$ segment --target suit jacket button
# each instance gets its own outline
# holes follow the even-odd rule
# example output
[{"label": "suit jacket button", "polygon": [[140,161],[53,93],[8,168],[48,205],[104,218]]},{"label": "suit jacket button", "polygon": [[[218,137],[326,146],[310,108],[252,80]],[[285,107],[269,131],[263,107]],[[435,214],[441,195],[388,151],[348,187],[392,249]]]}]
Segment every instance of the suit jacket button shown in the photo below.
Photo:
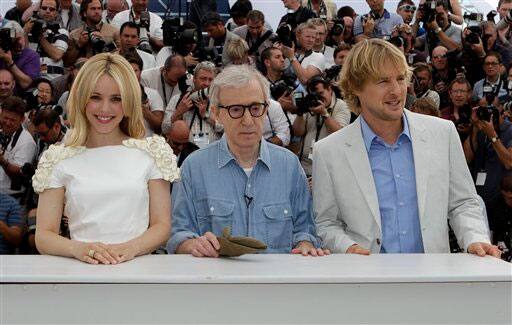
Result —
[{"label": "suit jacket button", "polygon": [[379,246],[381,243],[380,239],[378,238],[377,237],[376,242]]}]

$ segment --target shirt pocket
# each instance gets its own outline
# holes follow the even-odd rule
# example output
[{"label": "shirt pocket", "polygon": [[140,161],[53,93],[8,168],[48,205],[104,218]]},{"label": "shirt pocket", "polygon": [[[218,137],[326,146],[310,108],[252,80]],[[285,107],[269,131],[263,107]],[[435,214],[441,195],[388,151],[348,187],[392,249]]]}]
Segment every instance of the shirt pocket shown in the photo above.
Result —
[{"label": "shirt pocket", "polygon": [[222,230],[226,227],[232,227],[234,206],[234,202],[225,200],[215,199],[204,199],[197,201],[196,206],[198,223],[201,236],[208,231],[212,232],[219,237],[222,233]]},{"label": "shirt pocket", "polygon": [[286,203],[276,204],[268,205],[263,207],[263,213],[265,218],[266,242],[269,247],[275,249],[283,249],[283,251],[291,251],[292,247],[293,233],[293,229],[292,212],[290,204]]}]

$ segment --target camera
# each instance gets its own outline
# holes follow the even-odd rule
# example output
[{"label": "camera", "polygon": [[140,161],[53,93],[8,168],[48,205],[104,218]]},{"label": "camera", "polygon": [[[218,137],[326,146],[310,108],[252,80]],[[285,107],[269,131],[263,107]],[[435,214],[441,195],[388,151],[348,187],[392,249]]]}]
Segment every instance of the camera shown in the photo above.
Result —
[{"label": "camera", "polygon": [[98,36],[93,34],[93,32],[98,31],[96,28],[87,27],[85,31],[88,33],[88,37],[91,44],[91,47],[94,54],[102,53],[105,52],[109,52],[115,49],[115,44],[113,43],[106,44],[106,43],[102,38]]},{"label": "camera", "polygon": [[15,30],[10,28],[4,28],[0,29],[0,48],[5,52],[11,51],[13,47],[14,43],[15,34]]},{"label": "camera", "polygon": [[489,84],[485,84],[483,87],[483,96],[486,100],[489,105],[491,105],[494,101],[496,97],[497,92],[496,91],[495,86],[493,86]]},{"label": "camera", "polygon": [[490,10],[486,16],[487,21],[490,21],[495,22],[495,16],[499,13],[495,10],[491,10],[491,12]]},{"label": "camera", "polygon": [[276,31],[276,36],[271,39],[272,42],[279,42],[284,45],[288,47],[292,47],[293,40],[293,36],[292,27],[288,24],[285,23],[278,27]]},{"label": "camera", "polygon": [[189,30],[183,26],[183,18],[175,18],[173,19],[168,19],[164,20],[162,27],[163,33],[163,41],[165,46],[172,46],[173,50],[177,53],[185,56],[189,54],[187,48],[186,50],[186,45],[197,44],[199,40],[198,34],[196,29],[189,28]]},{"label": "camera", "polygon": [[310,113],[311,109],[318,106],[322,101],[322,99],[318,94],[314,93],[309,93],[304,97],[300,98],[296,98],[297,114],[300,115],[307,113]]},{"label": "camera", "polygon": [[140,30],[139,37],[139,43],[138,48],[141,50],[149,53],[152,54],[152,48],[149,42],[149,38],[148,31],[150,27],[150,16],[148,11],[147,10],[141,12],[138,25]]},{"label": "camera", "polygon": [[55,41],[55,37],[59,32],[60,27],[59,23],[55,22],[47,22],[39,18],[39,17],[35,11],[31,19],[32,23],[33,21],[33,26],[30,33],[28,34],[28,38],[29,42],[35,43],[39,43],[41,36],[43,36],[47,39],[49,43],[53,43]]},{"label": "camera", "polygon": [[334,18],[333,23],[334,24],[331,30],[331,35],[334,36],[339,36],[343,34],[345,29],[344,23],[343,19],[335,19]]},{"label": "camera", "polygon": [[280,80],[270,85],[270,93],[273,99],[277,100],[286,93],[291,94],[298,86],[297,78],[295,74],[291,73],[285,71],[282,76]]},{"label": "camera", "polygon": [[499,111],[493,106],[495,105],[488,105],[486,106],[479,106],[476,111],[477,118],[482,121],[485,121],[490,122],[492,118],[493,122],[497,122],[497,120],[499,116]]},{"label": "camera", "polygon": [[422,12],[423,13],[423,17],[421,21],[425,24],[431,22],[435,20],[437,15],[436,8],[437,2],[434,0],[429,0],[431,1],[427,1],[424,3],[419,5],[418,10]]},{"label": "camera", "polygon": [[372,10],[367,14],[361,16],[363,22],[365,22],[370,18],[374,19],[372,20],[377,20],[381,18],[380,14]]},{"label": "camera", "polygon": [[193,102],[197,102],[209,99],[208,98],[209,88],[204,88],[190,93],[189,97]]},{"label": "camera", "polygon": [[483,14],[479,13],[464,13],[463,18],[466,21],[480,23],[483,21]]},{"label": "camera", "polygon": [[329,68],[325,70],[324,71],[324,78],[329,81],[338,80],[339,75],[341,71],[342,67],[341,65],[334,65]]}]

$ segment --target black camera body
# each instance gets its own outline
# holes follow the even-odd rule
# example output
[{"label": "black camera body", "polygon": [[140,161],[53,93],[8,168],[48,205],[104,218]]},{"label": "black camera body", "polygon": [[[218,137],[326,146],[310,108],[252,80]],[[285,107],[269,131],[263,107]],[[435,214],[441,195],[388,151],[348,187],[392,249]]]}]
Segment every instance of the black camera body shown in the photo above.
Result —
[{"label": "black camera body", "polygon": [[339,36],[343,34],[345,29],[344,20],[342,19],[334,19],[333,22],[333,26],[331,29],[331,35],[334,36]]},{"label": "black camera body", "polygon": [[112,43],[107,44],[102,38],[98,36],[93,34],[93,32],[98,31],[96,28],[91,27],[87,27],[85,30],[88,34],[89,42],[90,42],[93,53],[96,54],[105,52],[109,52],[115,49],[115,45],[116,44]]},{"label": "black camera body", "polygon": [[3,28],[1,29],[0,30],[0,48],[5,52],[11,51],[14,45],[15,31],[14,29],[8,28]]},{"label": "black camera body", "polygon": [[312,109],[318,106],[322,101],[322,99],[318,94],[314,93],[310,93],[305,96],[306,97],[300,98],[296,98],[297,114],[300,115],[307,113],[311,113],[311,109]]},{"label": "black camera body", "polygon": [[199,40],[198,33],[196,29],[188,29],[183,26],[182,18],[175,18],[173,19],[168,19],[164,20],[162,27],[163,33],[163,41],[165,46],[172,46],[175,51],[181,55],[186,55],[189,53],[185,53],[185,45],[190,44],[197,44]]},{"label": "black camera body", "polygon": [[324,71],[324,78],[329,81],[337,80],[341,71],[342,67],[341,65],[334,65],[329,68],[325,70]]},{"label": "black camera body", "polygon": [[293,42],[294,38],[293,30],[291,25],[284,23],[286,24],[282,24],[277,28],[276,32],[276,36],[270,41],[275,42],[279,42],[284,45],[288,47],[292,47]]},{"label": "black camera body", "polygon": [[55,22],[47,22],[39,18],[39,17],[35,11],[31,20],[33,22],[33,26],[28,36],[29,42],[35,43],[39,43],[39,41],[42,35],[47,39],[49,43],[54,43],[55,37],[59,32],[60,27],[59,23]]},{"label": "black camera body", "polygon": [[497,122],[497,120],[499,117],[499,113],[498,109],[493,106],[495,105],[488,105],[486,106],[479,106],[476,111],[477,118],[482,121],[485,121],[490,122],[492,118],[493,122]]},{"label": "black camera body", "polygon": [[491,105],[494,101],[496,97],[497,91],[496,92],[496,87],[487,83],[483,85],[483,96],[486,100],[489,105]]},{"label": "black camera body", "polygon": [[422,20],[421,20],[424,24],[432,22],[436,19],[437,14],[436,10],[437,2],[434,0],[429,0],[424,3],[419,5],[418,10],[423,12],[423,16]]}]

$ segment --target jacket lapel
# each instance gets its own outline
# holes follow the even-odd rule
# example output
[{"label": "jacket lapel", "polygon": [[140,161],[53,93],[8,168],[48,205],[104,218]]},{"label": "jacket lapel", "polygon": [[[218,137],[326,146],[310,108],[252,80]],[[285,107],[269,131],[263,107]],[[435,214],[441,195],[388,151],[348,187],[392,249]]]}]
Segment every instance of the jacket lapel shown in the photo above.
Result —
[{"label": "jacket lapel", "polygon": [[381,227],[381,218],[379,208],[378,199],[367,151],[363,139],[359,118],[346,129],[351,134],[348,134],[345,144],[346,148],[346,157],[354,175],[375,220],[380,229]]},{"label": "jacket lapel", "polygon": [[424,215],[428,182],[430,171],[431,148],[428,140],[427,131],[424,125],[416,118],[415,114],[405,110],[406,115],[408,120],[412,143],[414,162],[416,179],[416,183],[418,206],[420,221],[423,219]]}]

